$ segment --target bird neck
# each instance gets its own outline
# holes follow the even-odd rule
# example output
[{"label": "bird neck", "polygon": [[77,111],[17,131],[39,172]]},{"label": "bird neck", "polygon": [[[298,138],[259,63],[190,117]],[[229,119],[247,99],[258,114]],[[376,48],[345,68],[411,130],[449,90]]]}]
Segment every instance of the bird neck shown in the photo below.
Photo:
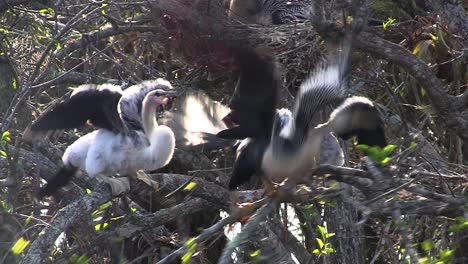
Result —
[{"label": "bird neck", "polygon": [[146,135],[150,138],[154,131],[156,127],[158,127],[157,121],[156,118],[156,111],[157,105],[153,103],[148,100],[144,100],[142,110],[142,116],[143,128]]}]

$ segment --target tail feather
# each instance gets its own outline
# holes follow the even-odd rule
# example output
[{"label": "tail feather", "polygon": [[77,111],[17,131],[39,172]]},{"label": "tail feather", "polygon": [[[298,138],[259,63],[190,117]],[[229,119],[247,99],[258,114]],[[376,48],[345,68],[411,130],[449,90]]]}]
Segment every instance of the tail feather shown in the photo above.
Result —
[{"label": "tail feather", "polygon": [[229,184],[229,189],[233,190],[242,184],[249,181],[256,173],[260,172],[260,168],[262,160],[263,154],[267,145],[267,141],[263,139],[258,140],[252,139],[245,139],[238,148],[238,155],[234,164]]},{"label": "tail feather", "polygon": [[352,136],[357,136],[359,144],[363,144],[371,146],[375,145],[383,147],[386,145],[385,135],[381,118],[378,111],[370,100],[363,97],[355,96],[346,99],[341,105],[332,112],[328,123],[334,132],[344,139],[348,139]]},{"label": "tail feather", "polygon": [[54,194],[58,189],[66,185],[70,181],[77,170],[77,167],[76,167],[69,165],[65,165],[58,171],[54,177],[47,182],[47,184],[40,189],[38,195],[40,199],[41,199],[46,196],[50,196]]}]

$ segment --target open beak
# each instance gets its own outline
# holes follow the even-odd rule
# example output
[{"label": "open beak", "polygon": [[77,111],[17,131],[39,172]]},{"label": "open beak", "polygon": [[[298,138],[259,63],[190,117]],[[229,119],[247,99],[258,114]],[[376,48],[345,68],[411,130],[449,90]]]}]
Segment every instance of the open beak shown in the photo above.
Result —
[{"label": "open beak", "polygon": [[165,93],[166,98],[165,99],[165,104],[163,106],[164,109],[171,109],[174,101],[176,97],[180,96],[178,95],[180,94],[175,91],[167,91],[166,95]]},{"label": "open beak", "polygon": [[162,103],[160,104],[158,108],[158,112],[162,112],[173,107],[172,106],[175,96],[176,98],[179,94],[175,91],[166,91],[164,94],[164,98],[162,99]]}]

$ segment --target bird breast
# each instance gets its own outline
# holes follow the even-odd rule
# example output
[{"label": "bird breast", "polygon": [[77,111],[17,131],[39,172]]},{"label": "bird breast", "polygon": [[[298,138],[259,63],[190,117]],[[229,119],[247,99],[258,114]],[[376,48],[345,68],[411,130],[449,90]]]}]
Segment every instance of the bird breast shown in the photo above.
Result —
[{"label": "bird breast", "polygon": [[280,183],[289,177],[290,182],[296,183],[300,181],[303,176],[307,175],[308,171],[315,167],[318,163],[320,156],[322,136],[320,129],[315,129],[311,131],[306,139],[295,151],[288,154],[284,152],[274,153],[271,144],[266,151],[262,163],[262,170],[265,176],[275,183]]},{"label": "bird breast", "polygon": [[93,142],[88,151],[86,161],[86,172],[92,177],[98,175],[110,176],[116,174],[127,175],[143,168],[144,164],[143,154],[148,145],[145,135],[141,132],[137,132],[130,137],[122,134],[118,134],[107,130],[102,129],[98,130]]}]

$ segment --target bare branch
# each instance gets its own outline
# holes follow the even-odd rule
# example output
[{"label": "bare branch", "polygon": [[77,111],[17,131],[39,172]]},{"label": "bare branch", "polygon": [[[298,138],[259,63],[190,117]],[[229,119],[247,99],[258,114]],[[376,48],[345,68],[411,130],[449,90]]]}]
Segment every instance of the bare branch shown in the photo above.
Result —
[{"label": "bare branch", "polygon": [[59,235],[72,224],[73,224],[78,217],[84,214],[88,214],[94,211],[102,204],[108,201],[112,198],[110,188],[105,184],[100,184],[91,194],[87,195],[63,208],[57,213],[51,223],[35,238],[21,262],[25,264],[38,263],[42,263],[45,258],[50,255],[55,242]]}]

